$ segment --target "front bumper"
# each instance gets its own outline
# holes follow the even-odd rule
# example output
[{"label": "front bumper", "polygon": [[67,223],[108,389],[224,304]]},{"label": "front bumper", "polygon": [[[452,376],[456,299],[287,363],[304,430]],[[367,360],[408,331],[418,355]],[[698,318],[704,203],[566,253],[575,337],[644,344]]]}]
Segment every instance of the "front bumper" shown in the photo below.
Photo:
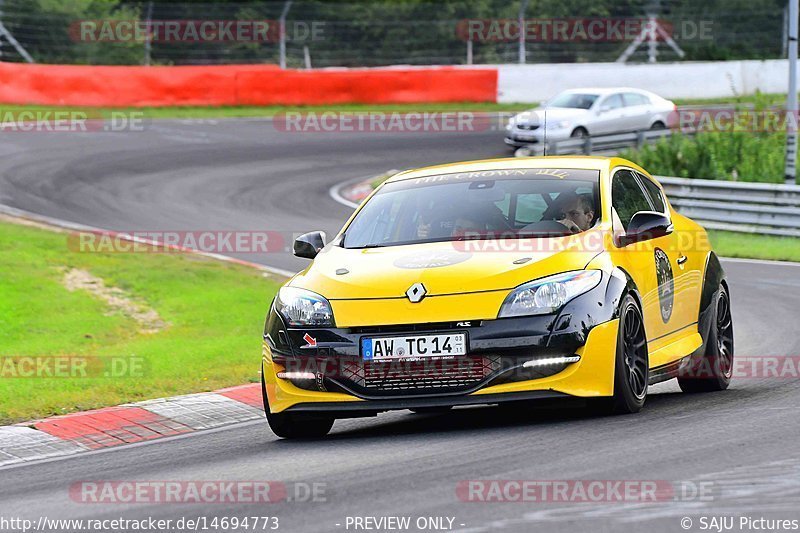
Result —
[{"label": "front bumper", "polygon": [[[618,319],[614,319],[592,328],[584,344],[572,351],[581,357],[580,361],[567,365],[561,370],[551,375],[535,379],[494,384],[479,384],[475,389],[461,392],[378,394],[371,397],[365,397],[350,391],[325,392],[301,388],[289,380],[277,378],[277,373],[285,368],[284,364],[276,363],[275,353],[267,340],[263,345],[262,367],[270,411],[274,413],[285,411],[360,413],[366,415],[389,410],[429,407],[486,404],[493,404],[514,401],[571,396],[580,397],[592,397],[611,396],[613,392],[615,350],[617,338]],[[536,348],[527,345],[533,355],[547,349],[542,347]],[[510,342],[514,339],[504,339]]]},{"label": "front bumper", "polygon": [[[271,309],[265,326],[262,367],[269,407],[272,413],[287,411],[332,411],[369,413],[395,409],[496,403],[556,396],[596,397],[612,396],[618,325],[617,306],[624,281],[604,273],[602,282],[595,288],[571,301],[556,315],[430,324],[364,327],[307,329],[287,328],[279,314]],[[446,334],[464,331],[467,337],[467,355],[448,358],[441,368],[425,366],[406,366],[393,375],[396,369],[376,370],[375,363],[362,361],[361,338],[400,335]],[[579,355],[579,362],[534,368],[523,367],[524,362],[537,359]],[[313,378],[303,380],[277,378],[281,371],[304,372]]]},{"label": "front bumper", "polygon": [[519,147],[531,145],[541,144],[542,140],[540,137],[532,135],[521,135],[517,133],[513,132],[507,132],[504,139],[505,144],[514,147]]},{"label": "front bumper", "polygon": [[[545,137],[544,131],[540,128],[535,130],[524,130],[516,128],[510,130],[506,130],[504,141],[508,146],[519,147],[532,145],[543,144]],[[547,141],[550,143],[569,139],[572,131],[568,129],[547,130]]]}]

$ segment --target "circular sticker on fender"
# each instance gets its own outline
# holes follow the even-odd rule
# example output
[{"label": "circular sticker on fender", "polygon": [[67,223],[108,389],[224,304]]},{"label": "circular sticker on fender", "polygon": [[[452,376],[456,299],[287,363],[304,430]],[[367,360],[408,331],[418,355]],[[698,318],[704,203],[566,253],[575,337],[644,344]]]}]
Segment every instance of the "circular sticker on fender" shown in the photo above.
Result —
[{"label": "circular sticker on fender", "polygon": [[473,254],[454,251],[433,251],[406,255],[399,258],[394,261],[394,266],[405,269],[420,269],[435,268],[453,265],[463,262],[471,258]]},{"label": "circular sticker on fender", "polygon": [[664,323],[668,322],[672,314],[674,303],[674,277],[672,268],[667,254],[661,248],[655,248],[655,255],[656,273],[658,285],[658,292],[660,304],[661,316]]}]

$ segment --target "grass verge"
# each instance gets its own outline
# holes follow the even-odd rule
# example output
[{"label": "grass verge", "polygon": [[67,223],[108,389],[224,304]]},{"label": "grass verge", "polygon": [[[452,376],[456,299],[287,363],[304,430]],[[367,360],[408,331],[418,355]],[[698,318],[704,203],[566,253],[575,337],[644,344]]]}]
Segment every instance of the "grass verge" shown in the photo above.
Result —
[{"label": "grass verge", "polygon": [[142,112],[140,116],[146,119],[163,119],[167,118],[194,119],[272,117],[278,114],[292,111],[307,112],[383,112],[387,113],[396,112],[400,113],[417,112],[455,112],[462,111],[485,112],[503,112],[514,113],[531,108],[533,104],[462,103],[379,104],[344,104],[317,106],[234,106],[200,107],[179,106],[173,107],[112,108],[92,107],[62,106],[16,105],[0,104],[0,110],[4,113],[15,113],[25,111],[41,112],[54,111],[78,111],[87,113],[92,117],[109,117],[115,112],[123,113]]},{"label": "grass verge", "polygon": [[745,234],[732,232],[709,230],[709,238],[717,254],[722,257],[757,259],[800,262],[800,238],[784,237],[764,235]]},{"label": "grass verge", "polygon": [[[82,111],[94,116],[110,117],[112,112],[142,112],[144,118],[171,118],[194,119],[259,117],[271,117],[279,113],[291,111],[312,112],[334,111],[339,112],[436,112],[451,111],[500,112],[514,113],[535,107],[535,103],[492,103],[456,102],[454,103],[419,103],[374,105],[376,104],[343,104],[316,106],[227,106],[207,107],[185,106],[128,108],[81,107],[77,106],[51,106],[0,104],[0,111],[14,113],[22,111]],[[759,103],[769,105],[778,105],[784,103],[786,96],[778,94],[758,94],[745,96],[710,99],[675,99],[677,105],[706,105],[726,103],[737,104]]]},{"label": "grass verge", "polygon": [[[257,270],[189,254],[114,254],[69,252],[66,234],[0,221],[0,415],[1,424],[165,396],[210,390],[257,381],[260,357],[260,340],[265,312],[281,281]],[[143,333],[137,321],[85,290],[68,291],[64,284],[65,272],[80,268],[103,280],[106,286],[119,288],[133,300],[156,311],[167,326],[157,333]],[[85,377],[14,377],[32,369],[21,366],[22,356],[51,362],[66,355],[90,360]]]}]

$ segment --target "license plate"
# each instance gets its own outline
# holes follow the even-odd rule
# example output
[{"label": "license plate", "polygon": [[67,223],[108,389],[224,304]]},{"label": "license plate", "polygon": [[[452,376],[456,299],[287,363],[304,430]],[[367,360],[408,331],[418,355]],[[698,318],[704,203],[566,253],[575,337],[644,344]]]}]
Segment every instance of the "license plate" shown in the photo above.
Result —
[{"label": "license plate", "polygon": [[516,137],[517,140],[526,141],[532,141],[536,139],[536,137],[531,135],[521,135],[517,134]]},{"label": "license plate", "polygon": [[463,332],[454,334],[384,337],[376,338],[362,338],[362,355],[364,360],[371,360],[375,361],[397,359],[436,357],[466,355],[466,336]]}]

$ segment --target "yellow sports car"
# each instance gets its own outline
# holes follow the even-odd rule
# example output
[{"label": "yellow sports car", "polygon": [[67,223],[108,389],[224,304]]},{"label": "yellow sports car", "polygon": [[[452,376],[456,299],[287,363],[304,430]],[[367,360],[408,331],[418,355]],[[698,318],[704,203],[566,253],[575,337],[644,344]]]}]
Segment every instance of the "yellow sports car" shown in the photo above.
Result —
[{"label": "yellow sports car", "polygon": [[416,412],[447,409],[454,406],[527,401],[544,398],[580,397],[607,413],[635,413],[644,406],[648,385],[677,377],[684,392],[724,390],[730,382],[733,365],[733,336],[729,292],[724,273],[702,227],[672,209],[660,185],[643,169],[625,159],[598,157],[546,157],[489,160],[443,165],[398,173],[375,190],[327,245],[323,232],[306,233],[294,242],[294,254],[314,262],[282,287],[269,309],[263,339],[262,378],[265,411],[270,427],[281,438],[325,436],[336,418],[371,416],[387,410],[408,409]]}]

